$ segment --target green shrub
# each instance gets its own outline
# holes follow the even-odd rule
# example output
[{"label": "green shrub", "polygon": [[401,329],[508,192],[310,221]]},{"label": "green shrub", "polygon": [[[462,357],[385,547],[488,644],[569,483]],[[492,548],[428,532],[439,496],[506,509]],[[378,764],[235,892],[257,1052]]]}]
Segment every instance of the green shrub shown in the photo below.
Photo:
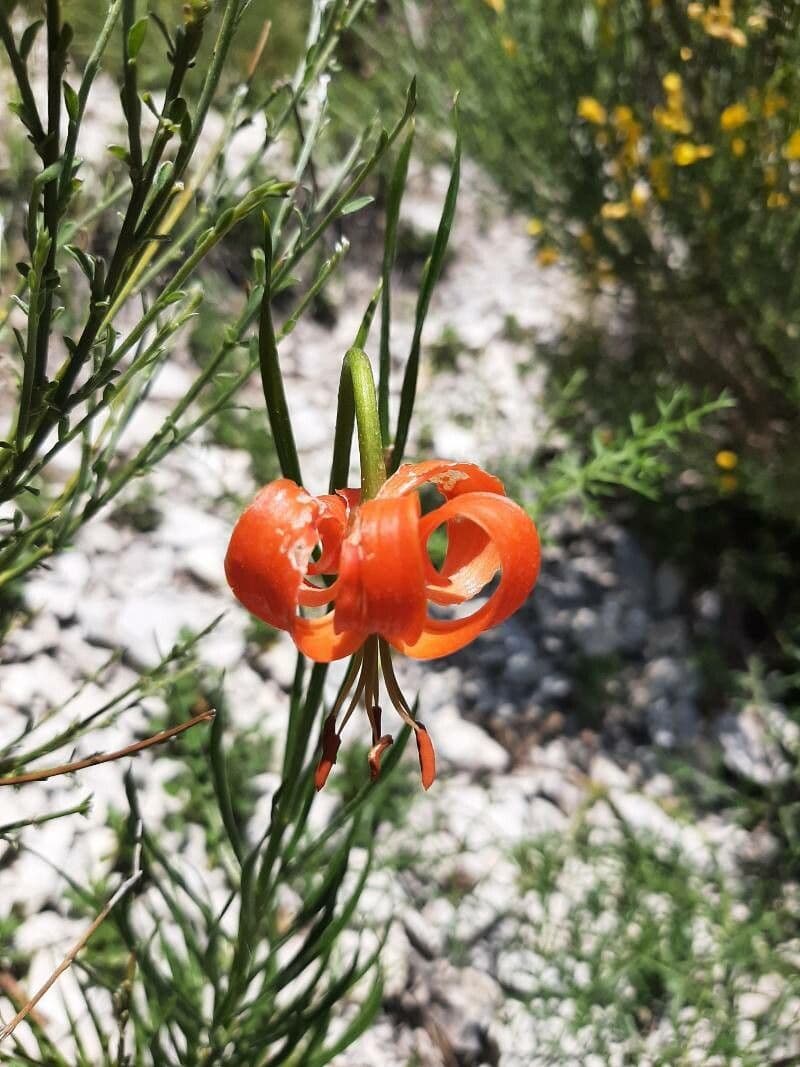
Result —
[{"label": "green shrub", "polygon": [[[730,391],[738,403],[724,444],[743,454],[738,481],[768,510],[795,516],[800,498],[800,475],[788,444],[800,423],[800,303],[794,267],[800,248],[800,227],[795,207],[800,190],[799,8],[782,2],[767,8],[754,2],[678,3],[673,0],[583,0],[557,5],[519,0],[439,0],[412,8],[417,54],[408,61],[431,72],[422,99],[443,104],[458,89],[465,137],[472,153],[490,170],[515,205],[530,216],[529,229],[538,259],[545,267],[564,257],[578,270],[590,293],[611,296],[626,320],[628,359],[613,358],[599,349],[582,354],[602,416],[620,421],[661,388],[675,384]],[[626,408],[618,399],[619,386],[639,394]]]}]

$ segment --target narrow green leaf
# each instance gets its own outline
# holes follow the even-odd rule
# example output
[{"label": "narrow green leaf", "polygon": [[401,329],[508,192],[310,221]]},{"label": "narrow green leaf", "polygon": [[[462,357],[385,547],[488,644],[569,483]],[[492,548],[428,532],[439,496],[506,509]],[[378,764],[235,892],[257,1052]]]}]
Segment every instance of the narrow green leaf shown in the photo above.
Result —
[{"label": "narrow green leaf", "polygon": [[382,977],[379,973],[369,992],[361,1004],[358,1011],[337,1040],[330,1046],[307,1058],[305,1067],[323,1067],[339,1054],[347,1049],[361,1036],[374,1020],[381,1006],[383,995],[383,982]]},{"label": "narrow green leaf", "polygon": [[134,23],[128,33],[127,40],[127,46],[129,61],[135,61],[145,39],[146,34],[149,22],[149,16],[144,16]]},{"label": "narrow green leaf", "polygon": [[396,254],[400,210],[406,183],[415,130],[412,122],[408,136],[402,146],[390,180],[386,208],[386,223],[382,269],[381,318],[379,362],[378,403],[382,438],[385,448],[390,444],[389,415],[389,398],[391,365],[390,342],[391,308],[391,274]]},{"label": "narrow green leaf", "polygon": [[41,188],[58,178],[63,166],[63,160],[59,160],[45,168],[34,178],[33,185],[36,188]]},{"label": "narrow green leaf", "polygon": [[123,146],[115,144],[111,144],[107,146],[107,150],[111,155],[127,164],[130,164],[131,158],[128,149]]},{"label": "narrow green leaf", "polygon": [[363,317],[354,341],[353,347],[359,349],[364,349],[368,339],[369,333],[382,289],[382,282],[379,282],[368,304]]},{"label": "narrow green leaf", "polygon": [[77,93],[67,81],[63,81],[62,85],[66,109],[70,120],[74,122],[78,119],[80,109],[79,100]]},{"label": "narrow green leaf", "polygon": [[26,60],[34,44],[37,34],[44,23],[44,19],[38,19],[29,25],[25,30],[20,38],[19,53],[22,59]]},{"label": "narrow green leaf", "polygon": [[272,434],[283,475],[301,485],[302,477],[284,387],[271,311],[272,290],[271,286],[273,251],[270,218],[264,213],[265,286],[261,302],[259,326],[259,361],[263,391]]},{"label": "narrow green leaf", "polygon": [[365,195],[352,200],[343,206],[340,211],[340,215],[344,216],[355,213],[369,204],[373,203],[375,198],[373,196]]},{"label": "narrow green leaf", "polygon": [[454,218],[460,178],[461,137],[456,113],[456,141],[452,171],[440,221],[429,260],[424,273],[417,303],[414,334],[402,384],[400,405],[390,470],[395,471],[402,460],[414,406],[420,357],[422,332],[433,291],[440,275]]},{"label": "narrow green leaf", "polygon": [[223,740],[226,712],[222,691],[220,689],[215,697],[216,713],[211,725],[209,741],[212,779],[220,813],[230,844],[241,864],[244,854],[244,847],[234,812],[227,769],[227,758],[224,748]]}]

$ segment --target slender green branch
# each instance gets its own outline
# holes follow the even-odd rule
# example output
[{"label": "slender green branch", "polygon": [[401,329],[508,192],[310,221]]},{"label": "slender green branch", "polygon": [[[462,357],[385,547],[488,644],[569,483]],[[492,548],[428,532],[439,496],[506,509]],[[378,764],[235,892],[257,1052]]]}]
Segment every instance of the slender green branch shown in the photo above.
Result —
[{"label": "slender green branch", "polygon": [[281,370],[274,327],[271,314],[273,254],[272,233],[269,217],[264,213],[265,284],[261,301],[259,331],[259,359],[262,385],[271,431],[283,475],[301,486],[302,477]]}]

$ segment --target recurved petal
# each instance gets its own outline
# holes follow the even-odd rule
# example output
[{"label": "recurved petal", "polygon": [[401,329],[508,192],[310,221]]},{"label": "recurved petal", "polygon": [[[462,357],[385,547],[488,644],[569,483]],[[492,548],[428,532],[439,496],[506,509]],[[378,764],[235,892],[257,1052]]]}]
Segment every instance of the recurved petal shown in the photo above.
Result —
[{"label": "recurved petal", "polygon": [[368,635],[366,631],[347,630],[343,631],[337,629],[334,624],[334,613],[332,609],[322,617],[308,619],[297,617],[291,629],[292,637],[299,651],[316,662],[330,662],[353,654],[364,642]]},{"label": "recurved petal", "polygon": [[308,493],[288,479],[280,479],[262,488],[234,526],[225,559],[225,571],[228,582],[237,598],[252,613],[271,625],[291,631],[295,621],[300,587],[306,572],[311,553],[318,540],[316,525],[320,510],[319,505]]},{"label": "recurved petal", "polygon": [[412,642],[420,635],[426,616],[426,603],[423,547],[419,535],[420,509],[416,494],[397,498],[369,500],[360,506],[342,546],[335,613],[336,627],[339,632],[354,631],[383,634],[386,638]]},{"label": "recurved petal", "polygon": [[379,491],[378,498],[402,496],[419,489],[425,484],[433,484],[446,500],[468,492],[485,492],[505,495],[504,485],[500,480],[474,464],[439,460],[432,460],[413,464],[403,464],[383,485]]},{"label": "recurved petal", "polygon": [[[427,536],[440,522],[436,522],[429,528],[423,542],[425,573],[428,598],[437,604],[458,604],[474,595],[489,581],[499,568],[499,558],[484,530],[474,524],[456,517],[447,523],[448,546],[443,566],[437,571],[431,563],[427,553]],[[501,481],[475,464],[437,460],[418,463],[402,465],[380,490],[379,497],[404,495],[420,489],[426,484],[432,484],[447,501],[467,493],[480,492],[506,495]]]},{"label": "recurved petal", "polygon": [[348,519],[351,509],[357,506],[360,494],[358,490],[344,489],[334,494],[326,494],[316,498],[319,508],[317,528],[321,545],[321,553],[319,559],[310,563],[308,569],[308,574],[332,574],[338,571],[340,550],[347,526]]},{"label": "recurved petal", "polygon": [[441,524],[440,509],[436,509],[425,517],[420,528],[420,534],[425,552],[426,576],[426,590],[429,601],[443,605],[460,603],[476,595],[494,576],[500,568],[501,562],[497,549],[483,528],[458,516],[446,521],[447,548],[442,567],[438,571],[433,566],[427,553],[427,538]]},{"label": "recurved petal", "polygon": [[[540,565],[540,545],[535,525],[525,512],[509,498],[491,493],[476,492],[453,498],[421,520],[419,533],[424,543],[437,524],[457,519],[475,524],[483,531],[497,555],[501,572],[498,585],[487,602],[473,614],[464,619],[440,620],[427,617],[422,631],[416,642],[400,641],[387,636],[393,645],[412,658],[431,659],[447,655],[467,645],[485,630],[502,622],[517,610],[528,596],[538,576]],[[466,588],[481,578],[478,568],[458,579],[461,588]],[[452,576],[455,583],[458,571]]]}]

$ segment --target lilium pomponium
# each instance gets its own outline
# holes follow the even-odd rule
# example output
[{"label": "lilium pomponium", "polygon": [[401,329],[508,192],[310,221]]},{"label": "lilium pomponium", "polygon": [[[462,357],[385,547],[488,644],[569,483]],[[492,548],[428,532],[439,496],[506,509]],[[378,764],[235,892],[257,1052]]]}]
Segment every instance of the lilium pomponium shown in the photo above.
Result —
[{"label": "lilium pomponium", "polygon": [[[435,754],[427,729],[413,717],[393,671],[390,647],[420,661],[442,657],[465,647],[482,632],[503,622],[522,605],[536,582],[540,565],[540,545],[535,525],[523,509],[506,496],[502,482],[474,464],[436,460],[400,466],[371,499],[360,502],[359,490],[349,489],[314,497],[285,477],[263,487],[235,524],[225,561],[226,578],[239,601],[259,619],[290,634],[301,653],[320,663],[353,656],[341,693],[327,717],[322,730],[322,755],[315,774],[316,789],[322,788],[336,759],[344,726],[362,699],[373,731],[369,762],[372,778],[378,777],[381,757],[393,739],[382,733],[378,691],[380,673],[393,706],[415,733],[423,785],[427,790],[435,778]],[[499,572],[499,580],[489,598],[466,618],[432,618],[427,605],[459,605],[476,596]],[[428,554],[428,539],[442,525],[447,533],[447,551],[441,567],[436,569]],[[430,483],[444,499],[440,506],[423,515],[418,491]],[[348,696],[351,700],[337,729],[337,719]],[[302,609],[326,609],[310,618]]]}]

